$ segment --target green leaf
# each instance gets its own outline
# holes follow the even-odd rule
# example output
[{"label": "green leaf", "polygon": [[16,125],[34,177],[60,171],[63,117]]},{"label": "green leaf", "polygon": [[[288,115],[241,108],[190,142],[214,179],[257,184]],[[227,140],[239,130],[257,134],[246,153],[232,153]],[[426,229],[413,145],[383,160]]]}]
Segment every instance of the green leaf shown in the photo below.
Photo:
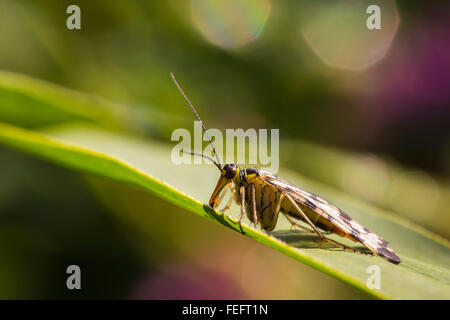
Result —
[{"label": "green leaf", "polygon": [[[175,166],[170,159],[170,146],[89,127],[76,127],[54,130],[43,134],[18,128],[7,124],[0,124],[0,142],[15,148],[69,168],[93,174],[143,188],[181,207],[246,235],[262,243],[374,296],[379,298],[414,299],[450,299],[450,247],[447,241],[391,213],[376,208],[366,203],[307,179],[284,168],[280,169],[280,175],[302,188],[316,193],[340,207],[354,218],[389,241],[392,247],[404,261],[400,265],[394,265],[380,258],[346,252],[326,247],[320,248],[317,239],[314,235],[297,231],[289,232],[290,226],[286,220],[280,219],[275,231],[268,234],[243,224],[242,231],[235,217],[239,213],[235,207],[231,216],[212,209],[203,203],[207,201],[218,176],[217,168],[210,166]],[[379,266],[381,273],[381,289],[369,289],[366,284],[369,275],[366,270],[371,265]],[[341,240],[336,236],[330,236],[334,239]]]},{"label": "green leaf", "polygon": [[119,122],[122,106],[91,95],[85,94],[20,74],[3,71],[0,71],[0,118],[7,122],[18,125],[28,127],[47,125],[71,121],[88,121],[113,126],[119,126]]},{"label": "green leaf", "polygon": [[23,127],[32,128],[53,125],[58,125],[62,123],[81,122],[95,123],[104,127],[135,132],[151,132],[161,136],[171,135],[167,132],[170,128],[179,126],[185,121],[178,117],[148,106],[144,108],[132,107],[106,100],[98,96],[84,93],[66,88],[41,80],[24,75],[0,70],[0,119],[5,122]]}]

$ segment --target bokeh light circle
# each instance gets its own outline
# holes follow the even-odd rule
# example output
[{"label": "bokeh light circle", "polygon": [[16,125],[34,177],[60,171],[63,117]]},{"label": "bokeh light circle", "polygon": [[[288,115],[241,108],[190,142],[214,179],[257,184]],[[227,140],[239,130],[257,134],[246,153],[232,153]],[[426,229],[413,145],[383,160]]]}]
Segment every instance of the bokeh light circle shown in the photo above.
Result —
[{"label": "bokeh light circle", "polygon": [[230,49],[245,46],[259,37],[263,29],[270,14],[271,6],[269,0],[216,0],[212,1],[206,0],[191,0],[190,5],[192,18],[195,25],[201,34],[210,42],[220,47]]},{"label": "bokeh light circle", "polygon": [[[301,33],[306,42],[316,54],[325,64],[338,68],[356,71],[366,69],[384,57],[389,50],[397,32],[398,26],[400,21],[396,4],[394,0],[379,1],[369,0],[353,1],[341,0],[318,2],[310,5],[306,10],[308,14],[304,14],[301,23]],[[380,7],[381,19],[381,29],[368,29],[366,22],[371,15],[366,12],[368,7],[375,4]]]}]

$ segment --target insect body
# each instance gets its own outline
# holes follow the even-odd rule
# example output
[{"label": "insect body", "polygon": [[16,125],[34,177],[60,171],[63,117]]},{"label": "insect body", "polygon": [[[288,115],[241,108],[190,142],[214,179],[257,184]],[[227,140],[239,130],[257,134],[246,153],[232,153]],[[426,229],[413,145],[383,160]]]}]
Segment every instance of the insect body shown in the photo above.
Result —
[{"label": "insect body", "polygon": [[[292,225],[316,233],[322,241],[326,241],[339,248],[356,252],[362,251],[344,245],[327,238],[323,233],[334,233],[338,235],[361,243],[372,252],[395,264],[400,264],[401,260],[389,246],[387,241],[369,230],[338,208],[317,196],[301,189],[287,181],[265,170],[252,168],[241,169],[234,164],[221,165],[213,144],[207,133],[205,128],[195,109],[177,82],[173,74],[171,74],[174,82],[187,101],[199,121],[202,125],[203,129],[211,144],[217,161],[205,155],[191,152],[190,153],[208,159],[214,163],[220,171],[220,177],[209,201],[210,207],[217,208],[228,190],[232,191],[232,196],[224,208],[224,211],[229,209],[233,200],[241,207],[240,224],[245,214],[254,225],[259,224],[267,233],[275,228],[280,212],[284,215]],[[299,220],[308,224],[311,229],[305,227],[298,223]]]}]

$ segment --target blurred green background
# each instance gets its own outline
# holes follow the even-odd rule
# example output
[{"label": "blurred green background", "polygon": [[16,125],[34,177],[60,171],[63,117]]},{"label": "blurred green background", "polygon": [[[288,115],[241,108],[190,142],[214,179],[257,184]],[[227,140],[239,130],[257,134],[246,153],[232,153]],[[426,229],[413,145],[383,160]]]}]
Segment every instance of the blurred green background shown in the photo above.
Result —
[{"label": "blurred green background", "polygon": [[[301,1],[238,0],[228,1],[52,1],[0,0],[0,69],[24,74],[114,101],[126,130],[140,137],[156,139],[169,145],[171,132],[180,126],[191,130],[193,117],[171,81],[168,73],[173,71],[196,106],[205,124],[212,128],[279,128],[282,141],[280,162],[289,168],[381,207],[389,209],[449,239],[450,171],[450,49],[448,37],[447,3],[414,1]],[[0,146],[0,298],[154,298],[313,299],[322,298],[358,299],[366,296],[347,286],[262,245],[138,190],[98,178],[79,174],[13,151]],[[15,114],[5,108],[14,98],[0,88],[0,120],[36,130],[74,120],[31,113]],[[77,263],[82,269],[82,291],[69,291],[66,287],[66,266]],[[367,30],[365,9],[371,4],[379,4],[382,11],[382,30]],[[68,30],[66,8],[73,3],[81,7],[81,30]],[[147,213],[145,227],[140,224],[144,207]]]}]

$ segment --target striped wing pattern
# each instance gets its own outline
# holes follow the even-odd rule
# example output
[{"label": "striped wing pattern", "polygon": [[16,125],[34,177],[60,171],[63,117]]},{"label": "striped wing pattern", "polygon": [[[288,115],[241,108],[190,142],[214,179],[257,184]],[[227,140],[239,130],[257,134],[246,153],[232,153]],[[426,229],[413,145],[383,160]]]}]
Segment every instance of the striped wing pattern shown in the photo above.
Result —
[{"label": "striped wing pattern", "polygon": [[286,193],[296,201],[307,207],[323,217],[338,227],[372,251],[384,258],[393,263],[397,264],[402,261],[389,246],[387,241],[382,238],[365,227],[338,208],[332,205],[323,199],[314,194],[305,191],[297,187],[291,183],[265,170],[262,169],[258,171],[258,176],[267,183],[277,188],[278,191]]}]

